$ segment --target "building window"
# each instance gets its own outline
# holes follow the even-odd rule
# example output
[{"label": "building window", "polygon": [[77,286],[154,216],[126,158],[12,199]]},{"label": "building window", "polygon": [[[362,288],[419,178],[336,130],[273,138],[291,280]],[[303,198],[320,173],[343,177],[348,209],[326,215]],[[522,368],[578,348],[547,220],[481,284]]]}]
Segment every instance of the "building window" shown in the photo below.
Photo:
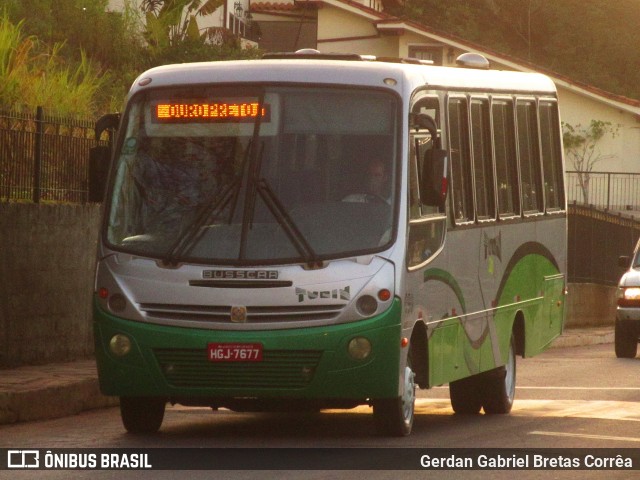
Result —
[{"label": "building window", "polygon": [[423,60],[432,61],[434,65],[443,65],[443,48],[441,47],[411,46],[413,47],[409,47],[409,57],[418,59]]}]

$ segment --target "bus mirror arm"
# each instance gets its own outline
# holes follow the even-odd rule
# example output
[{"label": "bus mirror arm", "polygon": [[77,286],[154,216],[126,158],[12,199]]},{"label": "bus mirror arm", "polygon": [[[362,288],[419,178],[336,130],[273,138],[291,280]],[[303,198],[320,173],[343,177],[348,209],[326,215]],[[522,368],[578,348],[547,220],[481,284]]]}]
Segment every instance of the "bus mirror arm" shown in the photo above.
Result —
[{"label": "bus mirror arm", "polygon": [[105,130],[116,130],[119,124],[120,118],[120,113],[113,113],[104,115],[97,120],[95,126],[95,139],[97,143],[99,141],[102,134]]},{"label": "bus mirror arm", "polygon": [[103,145],[97,145],[91,148],[89,154],[89,167],[88,202],[101,202],[103,201],[110,163],[112,138],[112,132],[116,130],[119,124],[120,118],[120,113],[104,115],[96,121],[95,128],[95,136],[96,142],[99,142],[103,132],[109,130],[109,142],[107,146]]},{"label": "bus mirror arm", "polygon": [[448,156],[446,150],[435,148],[425,151],[422,168],[420,186],[420,194],[423,204],[443,208],[448,191]]},{"label": "bus mirror arm", "polygon": [[90,149],[89,162],[88,201],[98,203],[103,201],[110,163],[110,157],[111,149],[107,146],[95,146]]}]

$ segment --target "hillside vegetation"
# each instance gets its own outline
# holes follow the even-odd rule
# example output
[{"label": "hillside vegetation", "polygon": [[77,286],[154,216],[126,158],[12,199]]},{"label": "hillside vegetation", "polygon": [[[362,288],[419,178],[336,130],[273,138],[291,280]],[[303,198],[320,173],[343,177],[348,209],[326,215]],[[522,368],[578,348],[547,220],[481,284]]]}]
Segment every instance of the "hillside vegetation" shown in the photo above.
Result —
[{"label": "hillside vegetation", "polygon": [[495,51],[514,56],[571,78],[617,94],[640,100],[640,0],[617,0],[613,2],[601,0],[407,0],[403,6],[394,8],[391,13],[420,23],[443,32],[455,35]]}]

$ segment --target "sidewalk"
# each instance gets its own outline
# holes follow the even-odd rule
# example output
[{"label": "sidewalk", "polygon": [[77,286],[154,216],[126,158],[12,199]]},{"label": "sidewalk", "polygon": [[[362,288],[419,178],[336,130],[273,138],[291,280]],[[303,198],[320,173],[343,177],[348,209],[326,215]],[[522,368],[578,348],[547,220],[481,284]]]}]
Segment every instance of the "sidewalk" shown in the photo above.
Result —
[{"label": "sidewalk", "polygon": [[[98,384],[95,360],[81,360],[75,362],[34,366],[26,366],[13,369],[0,370],[0,425],[20,422],[56,418],[77,414],[81,411],[118,405],[118,398],[101,396]],[[613,326],[578,329],[567,329],[563,335],[554,342],[552,348],[582,346],[614,342]]]}]

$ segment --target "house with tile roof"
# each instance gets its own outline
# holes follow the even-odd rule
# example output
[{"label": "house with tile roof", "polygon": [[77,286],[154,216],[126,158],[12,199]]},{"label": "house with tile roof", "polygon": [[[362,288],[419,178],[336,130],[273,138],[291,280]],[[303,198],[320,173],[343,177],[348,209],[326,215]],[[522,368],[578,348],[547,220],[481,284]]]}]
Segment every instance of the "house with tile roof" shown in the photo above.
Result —
[{"label": "house with tile roof", "polygon": [[[410,57],[429,60],[438,65],[455,66],[455,60],[461,54],[467,52],[481,53],[491,62],[491,68],[529,72],[540,72],[549,76],[556,84],[563,121],[574,126],[588,126],[593,119],[608,122],[618,128],[616,137],[607,136],[597,144],[604,159],[594,165],[593,171],[618,172],[628,174],[640,174],[640,100],[628,98],[608,92],[515,58],[493,51],[482,46],[414,22],[397,18],[385,13],[385,5],[398,0],[271,0],[265,2],[253,1],[250,6],[253,21],[258,23],[261,34],[258,47],[268,51],[294,51],[301,48],[315,48],[324,53],[332,52],[366,54],[401,58]],[[582,197],[573,174],[568,174],[568,200],[582,201]],[[639,201],[627,198],[619,201],[623,204]],[[575,166],[567,162],[566,171],[576,170]],[[594,174],[591,179],[594,186],[598,177]],[[629,181],[628,175],[623,181]]]}]

